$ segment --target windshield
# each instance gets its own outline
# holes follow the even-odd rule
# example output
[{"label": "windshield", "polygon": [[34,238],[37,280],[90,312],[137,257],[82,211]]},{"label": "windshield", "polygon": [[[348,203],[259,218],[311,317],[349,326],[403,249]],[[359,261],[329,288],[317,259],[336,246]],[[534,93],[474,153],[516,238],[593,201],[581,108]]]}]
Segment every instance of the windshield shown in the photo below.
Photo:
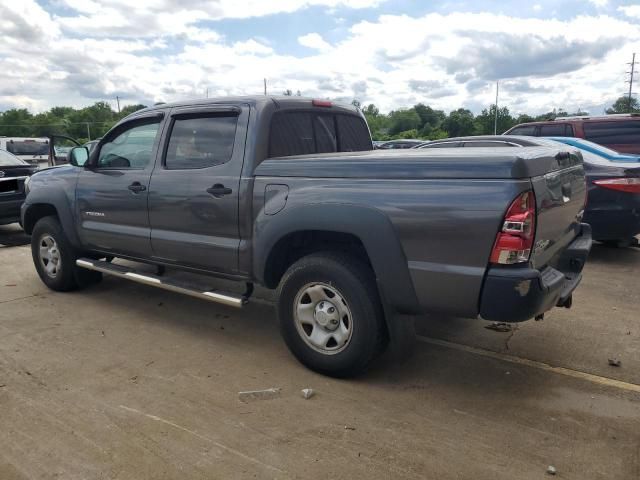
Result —
[{"label": "windshield", "polygon": [[0,167],[11,166],[21,166],[28,165],[27,163],[15,156],[3,150],[0,150]]},{"label": "windshield", "polygon": [[7,151],[16,155],[29,155],[33,156],[42,155],[48,155],[49,151],[49,147],[48,143],[44,142],[34,141],[24,140],[26,141],[13,141],[7,142],[6,147]]}]

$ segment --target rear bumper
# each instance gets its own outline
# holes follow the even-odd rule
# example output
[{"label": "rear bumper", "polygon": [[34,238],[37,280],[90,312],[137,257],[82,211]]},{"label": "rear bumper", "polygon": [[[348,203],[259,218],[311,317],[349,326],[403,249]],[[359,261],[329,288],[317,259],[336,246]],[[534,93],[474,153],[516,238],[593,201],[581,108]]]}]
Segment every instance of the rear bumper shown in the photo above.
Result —
[{"label": "rear bumper", "polygon": [[541,270],[529,268],[509,268],[491,267],[488,271],[481,296],[480,315],[483,319],[504,322],[518,322],[527,320],[542,314],[555,306],[569,306],[572,293],[581,281],[581,273],[592,244],[591,229],[589,225],[582,224],[581,234],[575,238],[563,253],[555,267],[548,266]]}]

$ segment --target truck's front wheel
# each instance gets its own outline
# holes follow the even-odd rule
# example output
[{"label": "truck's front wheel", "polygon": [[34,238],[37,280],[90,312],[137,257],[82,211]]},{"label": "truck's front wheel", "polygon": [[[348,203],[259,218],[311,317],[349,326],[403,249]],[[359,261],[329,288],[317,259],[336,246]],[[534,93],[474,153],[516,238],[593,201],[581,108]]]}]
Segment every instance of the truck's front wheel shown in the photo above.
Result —
[{"label": "truck's front wheel", "polygon": [[99,281],[102,277],[99,272],[90,271],[78,268],[75,264],[77,256],[73,247],[67,238],[57,218],[53,216],[40,218],[34,227],[31,238],[32,257],[37,271],[42,281],[51,289],[57,291],[70,291]]},{"label": "truck's front wheel", "polygon": [[290,267],[280,283],[278,299],[278,311],[283,337],[292,353],[306,366],[321,373],[341,377],[352,376],[364,371],[378,353],[382,351],[386,339],[383,312],[372,271],[364,262],[346,254],[327,252],[313,254],[302,258]]}]

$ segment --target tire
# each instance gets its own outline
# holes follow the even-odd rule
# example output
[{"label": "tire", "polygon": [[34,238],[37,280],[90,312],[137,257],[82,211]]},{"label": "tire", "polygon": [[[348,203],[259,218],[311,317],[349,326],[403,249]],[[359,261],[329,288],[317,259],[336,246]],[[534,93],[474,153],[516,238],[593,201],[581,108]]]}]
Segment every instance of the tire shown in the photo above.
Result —
[{"label": "tire", "polygon": [[78,268],[74,263],[78,257],[74,249],[68,240],[57,218],[53,216],[40,218],[33,229],[31,240],[31,247],[33,260],[38,274],[47,287],[55,291],[69,291],[98,282],[102,277],[100,273]]},{"label": "tire", "polygon": [[384,350],[387,338],[382,307],[373,273],[368,266],[353,256],[341,253],[323,252],[305,256],[292,265],[283,276],[279,286],[277,307],[282,335],[289,349],[300,362],[312,370],[335,377],[350,377],[364,372],[373,360]]}]

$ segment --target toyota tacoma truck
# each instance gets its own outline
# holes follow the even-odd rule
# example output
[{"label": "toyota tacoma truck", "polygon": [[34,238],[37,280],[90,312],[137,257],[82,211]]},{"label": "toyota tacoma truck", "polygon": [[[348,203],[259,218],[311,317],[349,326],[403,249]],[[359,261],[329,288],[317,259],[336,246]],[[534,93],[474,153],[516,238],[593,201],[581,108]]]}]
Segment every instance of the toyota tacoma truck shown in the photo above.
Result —
[{"label": "toyota tacoma truck", "polygon": [[[105,274],[239,308],[249,301],[254,284],[277,290],[277,311],[283,337],[292,353],[307,367],[333,376],[350,376],[363,371],[401,332],[400,319],[427,312],[512,323],[538,317],[555,306],[569,307],[591,245],[590,226],[581,223],[586,191],[581,154],[568,147],[438,149],[391,152],[374,151],[367,125],[358,109],[324,100],[255,96],[165,104],[139,111],[119,122],[90,153],[81,146],[70,151],[70,165],[38,172],[27,183],[28,194],[21,213],[24,230],[32,235],[32,258],[41,280],[52,290],[67,291],[97,282]],[[170,272],[194,272],[200,278],[220,277],[247,284],[243,295],[180,283]],[[133,265],[155,265],[155,274]]]}]

